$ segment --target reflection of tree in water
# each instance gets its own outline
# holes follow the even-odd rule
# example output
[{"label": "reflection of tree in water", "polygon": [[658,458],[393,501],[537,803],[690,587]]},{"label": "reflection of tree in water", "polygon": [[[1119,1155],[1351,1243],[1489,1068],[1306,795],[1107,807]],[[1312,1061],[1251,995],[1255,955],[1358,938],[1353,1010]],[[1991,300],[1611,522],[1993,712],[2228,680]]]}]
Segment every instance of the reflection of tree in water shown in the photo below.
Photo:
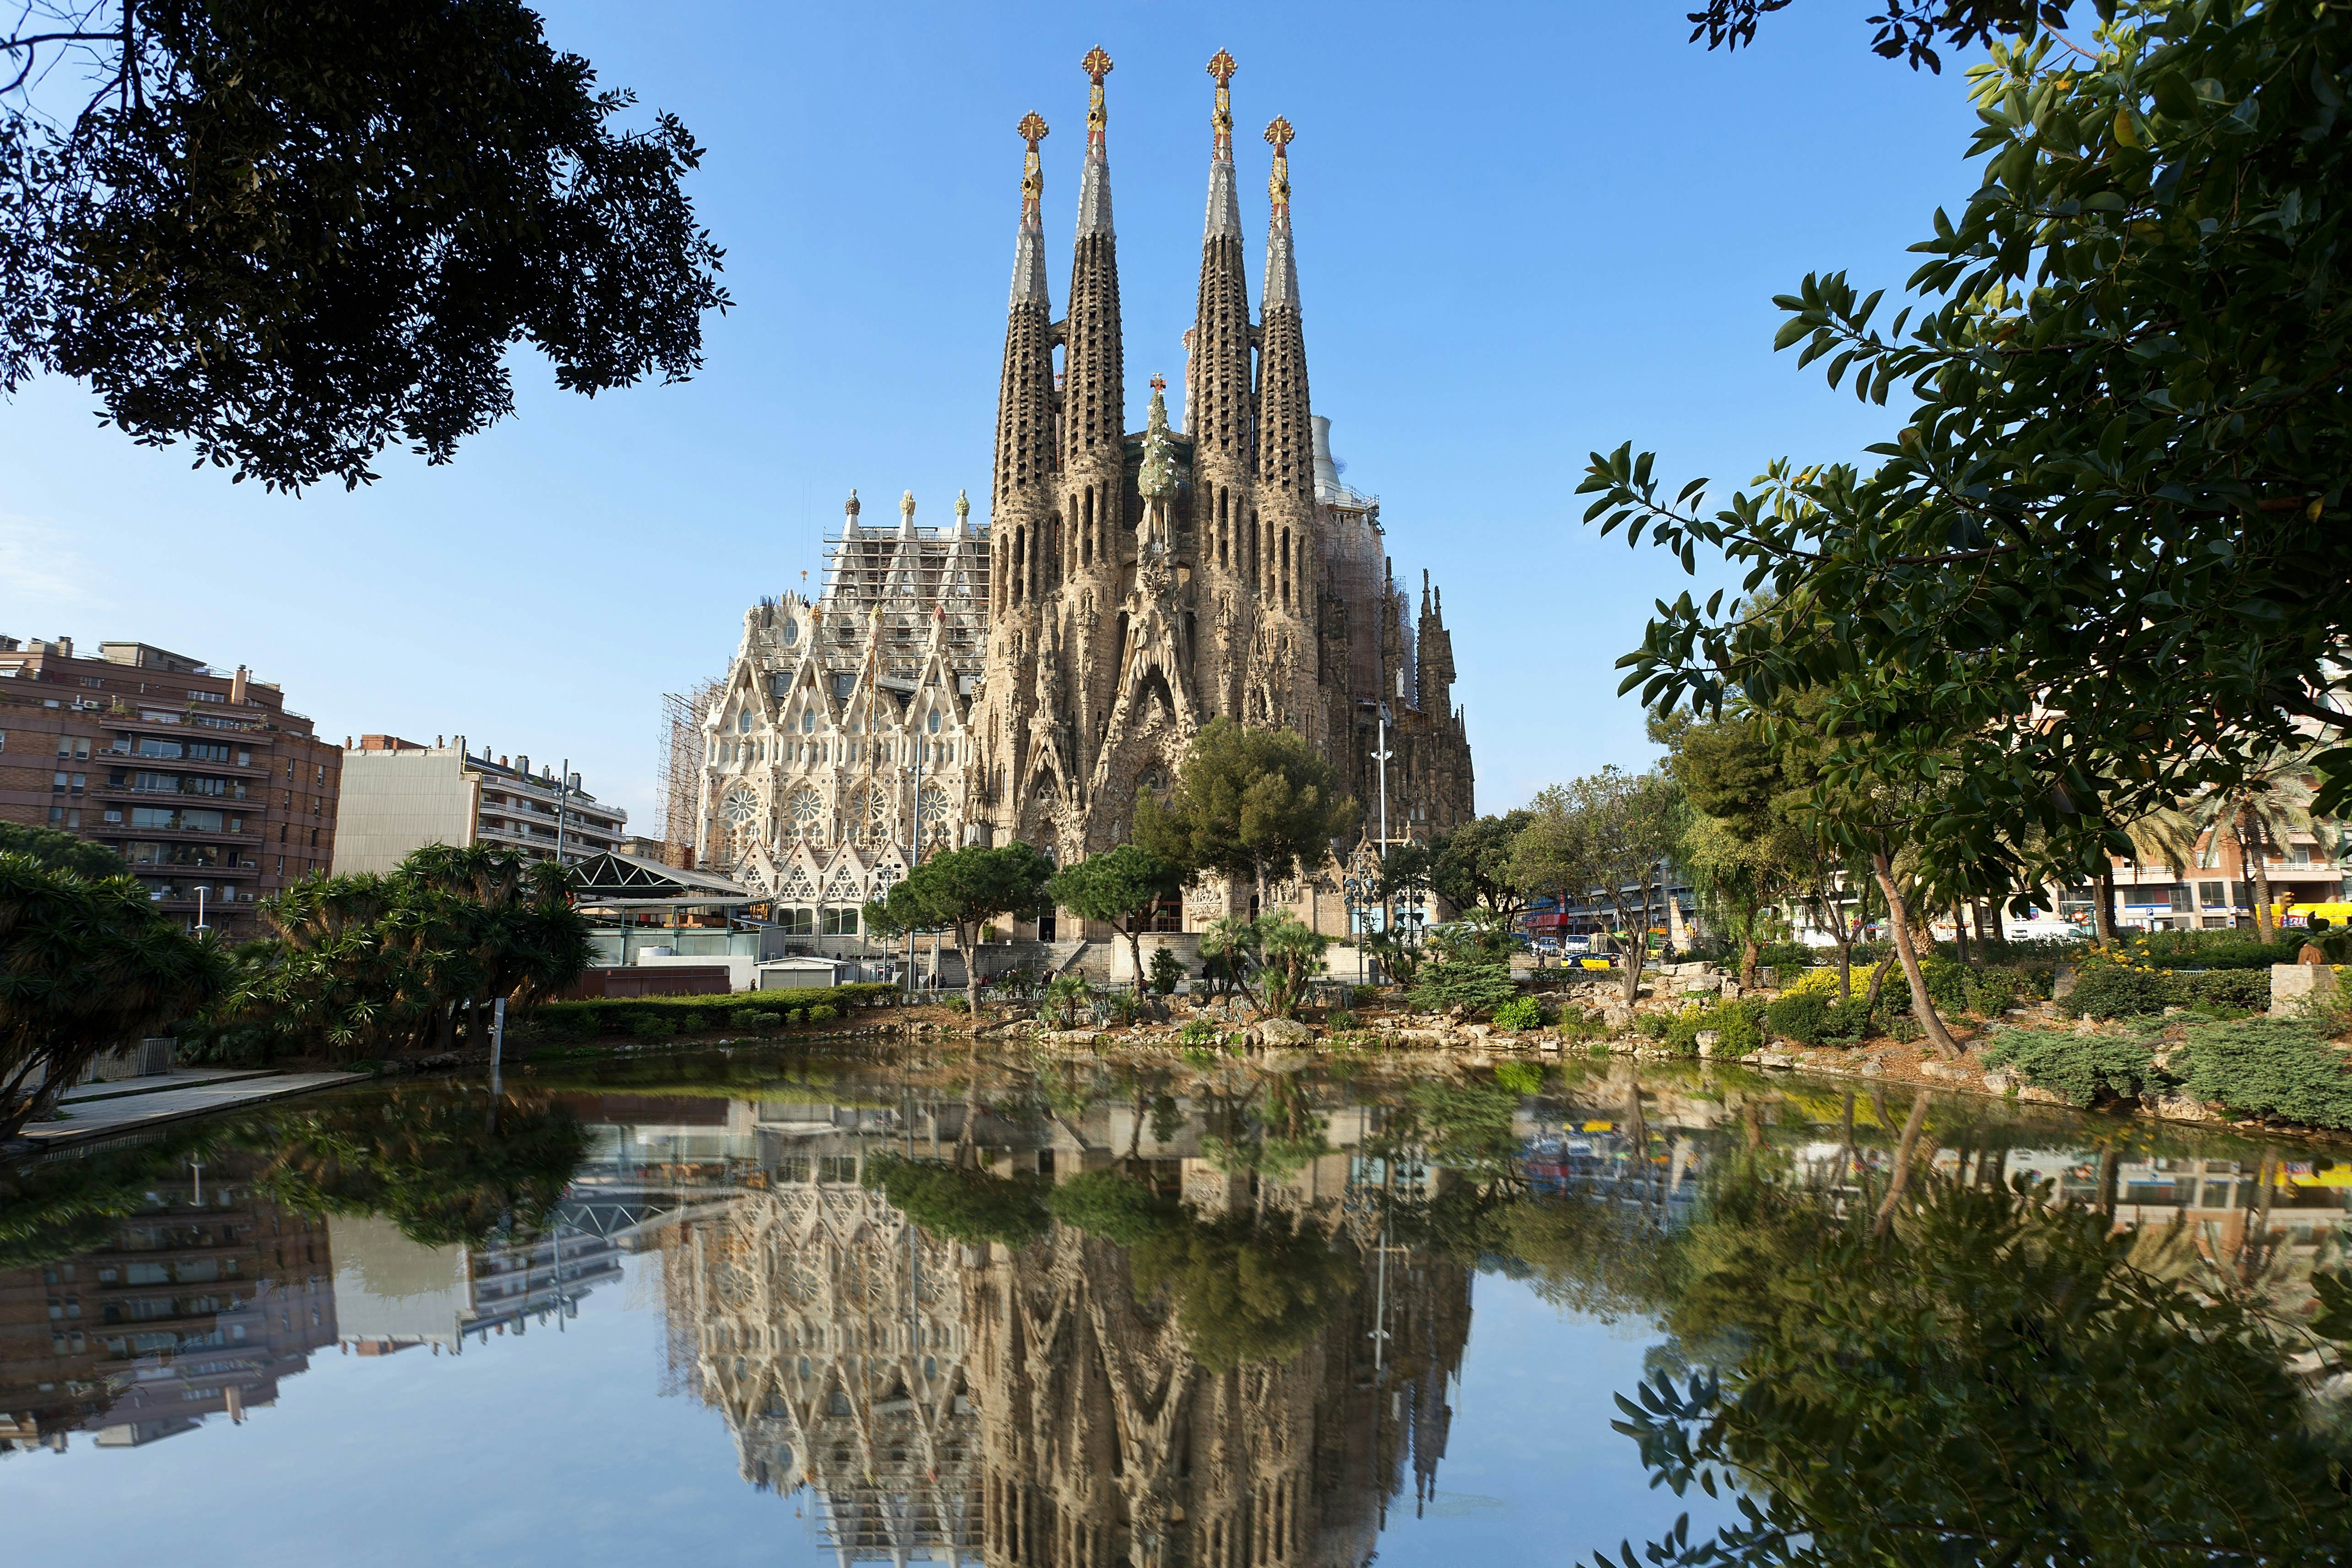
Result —
[{"label": "reflection of tree in water", "polygon": [[273,1116],[265,1124],[269,1159],[258,1179],[279,1201],[310,1213],[384,1214],[419,1245],[479,1244],[502,1227],[536,1228],[562,1194],[586,1150],[585,1134],[572,1111],[545,1096],[491,1096],[443,1085],[400,1087]]}]

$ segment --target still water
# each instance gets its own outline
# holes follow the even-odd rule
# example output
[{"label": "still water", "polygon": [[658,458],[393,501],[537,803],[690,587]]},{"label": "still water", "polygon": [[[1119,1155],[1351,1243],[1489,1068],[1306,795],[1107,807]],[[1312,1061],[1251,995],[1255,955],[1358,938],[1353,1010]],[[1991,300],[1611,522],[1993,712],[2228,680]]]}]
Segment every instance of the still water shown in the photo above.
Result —
[{"label": "still water", "polygon": [[[1573,1562],[1661,1537],[1685,1510],[1699,1537],[1737,1517],[1728,1500],[1656,1489],[1615,1402],[1651,1377],[1736,1354],[1700,1342],[1685,1258],[1727,1171],[1756,1173],[1836,1215],[1864,1215],[1888,1181],[1907,1103],[1795,1080],[1605,1063],[1412,1080],[1347,1067],[1275,1074],[1238,1061],[1141,1072],[995,1062],[736,1054],[593,1068],[545,1064],[496,1100],[479,1085],[417,1083],[307,1100],[35,1171],[0,1212],[0,1520],[10,1561],[194,1564],[981,1563],[1057,1567]],[[2175,1267],[2221,1271],[2294,1323],[2343,1247],[2347,1173],[2311,1148],[1949,1100],[1934,1106],[1915,1156],[1924,1179],[1981,1194],[2018,1177],[2174,1243]],[[2329,1372],[2305,1353],[2289,1370],[2315,1389]]]}]

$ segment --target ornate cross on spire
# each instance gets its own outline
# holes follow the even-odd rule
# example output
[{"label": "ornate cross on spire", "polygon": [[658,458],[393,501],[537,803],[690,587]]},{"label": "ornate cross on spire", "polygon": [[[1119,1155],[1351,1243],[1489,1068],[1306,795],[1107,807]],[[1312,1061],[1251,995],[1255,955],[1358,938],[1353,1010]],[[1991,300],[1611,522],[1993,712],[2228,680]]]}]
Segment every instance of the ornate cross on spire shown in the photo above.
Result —
[{"label": "ornate cross on spire", "polygon": [[1215,106],[1213,117],[1214,156],[1220,162],[1231,163],[1232,157],[1232,121],[1229,85],[1237,66],[1228,51],[1221,48],[1208,63],[1207,71],[1216,82]]},{"label": "ornate cross on spire", "polygon": [[1039,143],[1049,132],[1048,125],[1034,110],[1024,116],[1015,129],[1027,143],[1023,183],[1023,219],[1024,223],[1040,223],[1043,179]]},{"label": "ornate cross on spire", "polygon": [[1290,190],[1287,174],[1286,148],[1295,138],[1295,131],[1286,118],[1278,116],[1265,128],[1265,138],[1275,150],[1268,188],[1275,221],[1287,223]]},{"label": "ornate cross on spire", "polygon": [[1164,375],[1155,374],[1150,379],[1149,384],[1154,392],[1164,392],[1167,384]]},{"label": "ornate cross on spire", "polygon": [[1106,147],[1107,110],[1103,79],[1114,68],[1112,59],[1097,46],[1090,49],[1081,63],[1091,80],[1088,117],[1088,153],[1090,156],[1101,156]]}]

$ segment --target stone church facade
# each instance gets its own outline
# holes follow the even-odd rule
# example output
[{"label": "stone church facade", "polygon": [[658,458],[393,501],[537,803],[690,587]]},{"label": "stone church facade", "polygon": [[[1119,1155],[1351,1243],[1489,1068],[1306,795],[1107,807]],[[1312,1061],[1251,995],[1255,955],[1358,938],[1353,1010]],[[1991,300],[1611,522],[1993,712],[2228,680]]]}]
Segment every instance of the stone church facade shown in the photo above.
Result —
[{"label": "stone church facade", "polygon": [[[1154,376],[1145,429],[1125,430],[1126,374],[1108,153],[1107,55],[1089,53],[1090,103],[1066,310],[1057,319],[1050,300],[1041,217],[1045,121],[1033,113],[1017,128],[1028,145],[1001,378],[989,527],[974,533],[959,515],[952,608],[926,610],[925,587],[944,600],[951,585],[933,576],[876,616],[866,601],[782,602],[755,608],[713,724],[701,860],[772,888],[788,865],[817,881],[853,863],[867,879],[901,874],[917,844],[1028,841],[1065,863],[1126,843],[1139,792],[1167,788],[1197,731],[1216,718],[1294,730],[1328,758],[1364,813],[1357,840],[1280,895],[1328,931],[1345,930],[1341,885],[1374,862],[1384,721],[1389,837],[1423,841],[1475,816],[1474,773],[1441,594],[1423,579],[1417,610],[1394,578],[1377,500],[1343,484],[1311,401],[1290,207],[1286,120],[1266,128],[1273,156],[1261,309],[1251,311],[1234,153],[1230,56],[1213,59],[1212,153],[1195,321],[1186,340],[1181,428],[1171,423],[1164,382]],[[929,613],[937,633],[895,679],[880,673],[886,659]],[[1226,895],[1213,889],[1187,901],[1188,928],[1223,911]],[[802,623],[826,628],[794,645],[776,628]],[[939,757],[919,785],[914,765]]]}]

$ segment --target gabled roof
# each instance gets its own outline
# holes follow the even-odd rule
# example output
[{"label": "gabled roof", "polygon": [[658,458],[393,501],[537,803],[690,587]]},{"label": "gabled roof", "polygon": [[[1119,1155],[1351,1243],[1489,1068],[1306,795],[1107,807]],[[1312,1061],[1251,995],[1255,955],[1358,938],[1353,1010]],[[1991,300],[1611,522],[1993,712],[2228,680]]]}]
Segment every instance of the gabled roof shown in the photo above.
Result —
[{"label": "gabled roof", "polygon": [[582,863],[571,872],[576,902],[583,905],[619,906],[652,903],[718,906],[751,903],[762,896],[727,878],[709,872],[671,867],[660,862],[617,851],[608,851]]}]

